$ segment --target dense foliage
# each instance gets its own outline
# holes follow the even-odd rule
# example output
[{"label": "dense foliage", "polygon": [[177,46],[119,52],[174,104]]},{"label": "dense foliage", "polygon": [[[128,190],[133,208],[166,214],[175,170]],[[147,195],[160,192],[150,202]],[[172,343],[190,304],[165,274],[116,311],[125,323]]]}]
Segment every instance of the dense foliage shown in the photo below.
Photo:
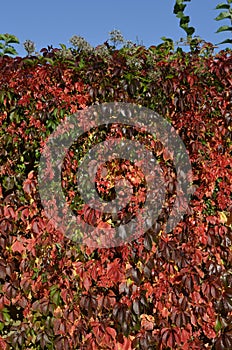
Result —
[{"label": "dense foliage", "polygon": [[[189,54],[179,49],[175,52],[171,51],[169,42],[148,48],[131,44],[118,50],[106,43],[91,51],[89,47],[80,49],[42,49],[43,57],[11,58],[7,56],[0,57],[0,140],[1,144],[0,193],[1,202],[0,207],[0,349],[115,349],[119,350],[140,349],[204,349],[229,350],[232,346],[232,259],[231,249],[232,193],[232,114],[232,83],[231,74],[232,60],[230,51],[222,51],[214,56],[210,43],[195,47]],[[93,249],[75,244],[59,234],[44,215],[37,187],[37,174],[41,148],[49,135],[66,116],[90,105],[114,101],[130,102],[147,107],[158,112],[171,122],[186,145],[193,168],[195,192],[191,199],[189,211],[175,229],[167,235],[162,228],[166,218],[165,212],[156,225],[139,239],[124,246],[107,249]],[[167,191],[173,192],[171,173],[172,165],[160,144],[156,140],[153,150],[160,158],[167,181]],[[93,220],[94,213],[89,211],[83,214],[87,221]]]}]

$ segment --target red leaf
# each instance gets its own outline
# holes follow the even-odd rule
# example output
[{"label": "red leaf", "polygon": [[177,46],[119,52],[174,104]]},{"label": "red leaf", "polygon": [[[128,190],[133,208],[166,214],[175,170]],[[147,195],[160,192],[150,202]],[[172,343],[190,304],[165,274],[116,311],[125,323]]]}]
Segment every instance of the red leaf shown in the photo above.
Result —
[{"label": "red leaf", "polygon": [[36,239],[32,238],[33,239],[28,239],[27,241],[27,245],[26,247],[27,251],[32,252],[30,253],[34,256],[36,256],[36,252],[35,248],[36,244]]},{"label": "red leaf", "polygon": [[106,222],[100,221],[98,225],[97,224],[97,228],[102,229],[108,229],[112,226],[110,224]]},{"label": "red leaf", "polygon": [[66,289],[62,289],[61,294],[60,292],[61,297],[66,304],[67,302],[67,295],[68,293]]},{"label": "red leaf", "polygon": [[174,335],[172,332],[169,332],[169,337],[167,342],[167,346],[169,346],[172,350],[175,344],[175,340]]},{"label": "red leaf", "polygon": [[218,223],[218,218],[214,216],[207,216],[206,219],[208,222],[214,225],[217,223]]},{"label": "red leaf", "polygon": [[12,246],[12,251],[15,252],[19,252],[21,254],[25,249],[24,245],[20,242],[18,240],[14,242]]},{"label": "red leaf", "polygon": [[130,339],[129,339],[125,337],[124,340],[123,344],[117,344],[116,350],[132,350],[132,346],[130,345],[132,345]]},{"label": "red leaf", "polygon": [[91,281],[89,277],[86,277],[83,282],[85,289],[88,291],[91,285]]},{"label": "red leaf", "polygon": [[2,350],[6,350],[7,348],[7,344],[1,336],[0,339],[0,349]]},{"label": "red leaf", "polygon": [[170,159],[171,159],[170,156],[170,154],[166,148],[164,148],[163,153],[163,157],[164,161],[166,161]]},{"label": "red leaf", "polygon": [[32,179],[34,176],[34,171],[30,171],[28,175],[28,179]]},{"label": "red leaf", "polygon": [[110,327],[106,327],[106,330],[109,335],[111,335],[111,336],[114,340],[116,337],[116,333],[115,329],[114,329]]},{"label": "red leaf", "polygon": [[155,320],[153,316],[151,315],[142,314],[141,317],[141,327],[145,329],[146,330],[153,330],[155,322]]},{"label": "red leaf", "polygon": [[190,333],[184,329],[182,329],[181,332],[181,342],[186,343],[187,343],[187,342],[190,338]]}]

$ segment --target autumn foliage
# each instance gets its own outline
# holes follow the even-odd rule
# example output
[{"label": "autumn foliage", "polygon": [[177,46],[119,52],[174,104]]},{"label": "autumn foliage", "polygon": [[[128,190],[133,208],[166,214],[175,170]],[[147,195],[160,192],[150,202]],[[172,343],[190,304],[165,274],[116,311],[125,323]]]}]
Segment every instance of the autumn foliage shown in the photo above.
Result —
[{"label": "autumn foliage", "polygon": [[[0,180],[0,349],[54,349],[58,350],[89,349],[97,350],[104,349],[128,350],[137,349],[196,349],[228,350],[232,348],[232,255],[231,251],[232,195],[232,80],[231,76],[232,58],[230,52],[222,51],[217,54],[211,54],[209,45],[188,53],[179,50],[172,52],[164,45],[157,47],[110,50],[108,55],[77,53],[67,58],[60,55],[58,49],[43,49],[43,57],[11,58],[7,56],[0,57],[0,127],[1,157]],[[64,118],[77,111],[93,104],[114,101],[134,103],[155,110],[170,121],[184,142],[192,164],[195,191],[191,198],[188,212],[174,230],[167,234],[162,229],[167,213],[163,213],[158,223],[137,240],[120,247],[105,249],[96,249],[78,245],[64,237],[54,228],[44,214],[37,187],[37,175],[40,153],[46,139]],[[161,145],[156,142],[154,147],[168,180],[172,166]],[[95,219],[92,210],[82,211],[83,218],[90,222]],[[66,185],[67,194],[72,197],[73,185]],[[167,189],[173,188],[167,181]]]}]

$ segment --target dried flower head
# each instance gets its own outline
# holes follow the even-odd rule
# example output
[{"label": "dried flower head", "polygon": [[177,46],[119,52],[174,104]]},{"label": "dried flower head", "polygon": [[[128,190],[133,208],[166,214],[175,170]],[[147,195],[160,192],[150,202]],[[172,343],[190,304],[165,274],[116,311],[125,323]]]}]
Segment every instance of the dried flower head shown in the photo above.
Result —
[{"label": "dried flower head", "polygon": [[108,58],[110,55],[109,50],[105,44],[101,44],[103,45],[98,45],[95,49],[95,54],[96,54],[103,58]]},{"label": "dried flower head", "polygon": [[70,42],[70,43],[80,51],[86,52],[89,53],[93,52],[93,47],[82,37],[75,35],[69,40]]},{"label": "dried flower head", "polygon": [[35,52],[35,44],[34,42],[30,40],[26,40],[23,44],[24,45],[24,49],[27,51],[28,55],[30,55]]},{"label": "dried flower head", "polygon": [[109,31],[110,39],[109,39],[114,45],[115,47],[118,44],[122,44],[126,41],[125,40],[120,30],[117,30],[115,29],[110,32]]},{"label": "dried flower head", "polygon": [[71,50],[69,49],[60,49],[59,51],[55,52],[55,55],[60,58],[67,59],[73,59],[74,56],[73,55]]}]

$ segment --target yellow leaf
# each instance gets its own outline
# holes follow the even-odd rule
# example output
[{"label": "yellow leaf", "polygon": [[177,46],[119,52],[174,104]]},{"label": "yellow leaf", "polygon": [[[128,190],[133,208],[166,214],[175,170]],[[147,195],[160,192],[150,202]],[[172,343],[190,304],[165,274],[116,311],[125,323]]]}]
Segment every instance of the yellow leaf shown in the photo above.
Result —
[{"label": "yellow leaf", "polygon": [[221,212],[219,213],[220,217],[220,222],[222,223],[226,223],[227,221],[227,217],[225,213],[226,212]]}]

